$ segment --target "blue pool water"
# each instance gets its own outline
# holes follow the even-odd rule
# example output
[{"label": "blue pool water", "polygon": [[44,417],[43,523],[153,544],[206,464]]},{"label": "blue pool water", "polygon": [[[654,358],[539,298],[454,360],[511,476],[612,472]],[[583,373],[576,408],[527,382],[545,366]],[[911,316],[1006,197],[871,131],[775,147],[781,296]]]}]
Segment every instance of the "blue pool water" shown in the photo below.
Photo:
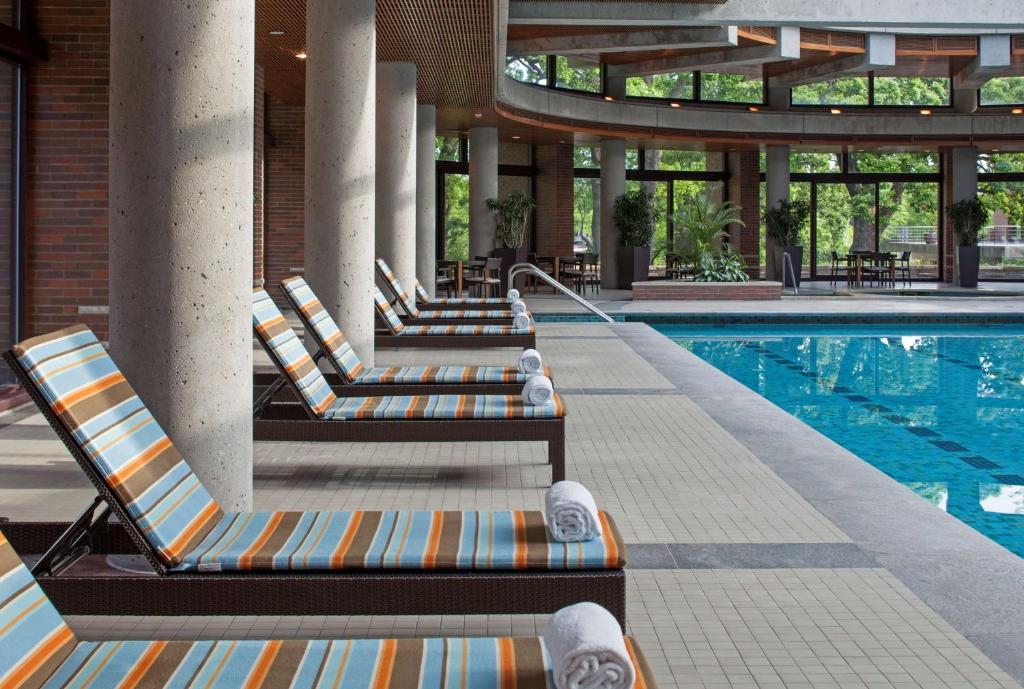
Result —
[{"label": "blue pool water", "polygon": [[655,325],[659,331],[935,504],[1020,556],[1024,556],[1024,327],[1017,325],[963,326],[912,326],[897,324],[849,326],[721,326]]}]

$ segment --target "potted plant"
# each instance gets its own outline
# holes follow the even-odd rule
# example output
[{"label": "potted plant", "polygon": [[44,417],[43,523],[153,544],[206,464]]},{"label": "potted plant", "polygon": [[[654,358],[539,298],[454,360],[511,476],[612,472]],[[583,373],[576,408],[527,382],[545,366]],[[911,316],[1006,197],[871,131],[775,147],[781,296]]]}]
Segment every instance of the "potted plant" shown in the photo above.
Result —
[{"label": "potted plant", "polygon": [[[526,193],[517,189],[500,200],[492,198],[487,200],[488,209],[496,213],[496,248],[493,253],[496,258],[501,258],[501,290],[503,294],[511,287],[507,283],[508,270],[515,264],[528,262],[528,252],[524,246],[527,227],[530,213],[536,205],[533,199]],[[519,279],[525,283],[525,275]],[[521,283],[516,287],[521,287]]]},{"label": "potted plant", "polygon": [[615,198],[613,217],[614,222],[619,232],[619,244],[616,257],[617,262],[618,288],[623,289],[632,289],[633,282],[646,281],[651,259],[651,247],[655,228],[656,212],[653,202],[653,194],[642,188],[635,188]]},{"label": "potted plant", "polygon": [[[775,270],[784,272],[783,279],[784,287],[799,287],[803,253],[803,247],[798,244],[800,230],[809,217],[810,211],[809,203],[802,200],[794,201],[780,200],[778,206],[766,208],[763,218],[766,228],[766,236],[775,242]],[[793,270],[793,274],[786,274],[784,255],[790,258]]]},{"label": "potted plant", "polygon": [[977,288],[980,265],[980,249],[978,241],[981,230],[988,223],[989,213],[978,197],[973,197],[955,202],[947,208],[958,242],[957,255],[959,282],[960,287]]},{"label": "potted plant", "polygon": [[694,281],[699,282],[739,282],[744,283],[749,281],[745,263],[741,255],[731,246],[727,245],[721,250],[708,250],[701,253],[695,266]]},{"label": "potted plant", "polygon": [[717,203],[711,202],[705,194],[697,194],[687,199],[673,218],[673,223],[676,230],[676,249],[673,255],[695,271],[703,255],[719,253],[725,241],[729,238],[727,228],[731,225],[745,226],[740,217],[741,207],[731,202]]}]

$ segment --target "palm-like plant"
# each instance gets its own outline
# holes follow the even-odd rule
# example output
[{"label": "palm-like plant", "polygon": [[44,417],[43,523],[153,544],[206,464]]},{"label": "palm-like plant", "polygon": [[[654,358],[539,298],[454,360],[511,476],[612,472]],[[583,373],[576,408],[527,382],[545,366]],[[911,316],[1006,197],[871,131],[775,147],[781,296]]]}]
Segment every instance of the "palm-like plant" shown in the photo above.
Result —
[{"label": "palm-like plant", "polygon": [[729,236],[727,229],[729,225],[745,226],[740,217],[741,207],[731,202],[718,203],[710,201],[705,193],[701,193],[689,198],[675,214],[673,220],[676,233],[676,253],[685,262],[691,265],[696,265],[704,253],[716,254],[720,249],[721,245]]}]

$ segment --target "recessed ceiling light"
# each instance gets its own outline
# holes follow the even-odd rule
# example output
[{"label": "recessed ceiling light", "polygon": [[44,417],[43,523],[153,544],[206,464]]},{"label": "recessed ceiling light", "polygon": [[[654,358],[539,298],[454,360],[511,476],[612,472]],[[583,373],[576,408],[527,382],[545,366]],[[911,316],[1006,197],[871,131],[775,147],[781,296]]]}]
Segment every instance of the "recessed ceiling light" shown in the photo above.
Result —
[{"label": "recessed ceiling light", "polygon": [[282,30],[271,30],[270,32],[269,30],[269,35],[276,36],[280,36],[285,34],[286,33]]},{"label": "recessed ceiling light", "polygon": [[566,144],[566,141],[564,140],[559,140],[559,143],[562,144]]},{"label": "recessed ceiling light", "polygon": [[748,106],[748,110],[751,112],[757,112],[759,111],[759,107],[757,106]]},{"label": "recessed ceiling light", "polygon": [[604,98],[604,100],[609,101],[614,101],[614,97],[610,95],[605,95]]},{"label": "recessed ceiling light", "polygon": [[308,58],[307,52],[303,51],[298,53],[297,53],[295,57],[300,60],[304,60]]},{"label": "recessed ceiling light", "polygon": [[678,102],[670,102],[669,105],[673,108],[680,108],[681,106],[682,105]]},{"label": "recessed ceiling light", "polygon": [[997,148],[993,148],[992,150],[991,148],[991,152],[996,153],[997,153],[1001,150]]},{"label": "recessed ceiling light", "polygon": [[841,114],[842,110],[838,108],[831,108],[830,111],[831,114],[836,115]]},{"label": "recessed ceiling light", "polygon": [[933,110],[925,108],[927,109],[921,109],[920,112],[921,115],[931,115]]},{"label": "recessed ceiling light", "polygon": [[483,116],[483,114],[478,112],[479,113],[474,113],[474,117],[478,119],[482,118]]},{"label": "recessed ceiling light", "polygon": [[1024,108],[1016,107],[1018,108],[1013,108],[1011,111],[1012,114],[1021,115],[1019,114],[1024,114]]},{"label": "recessed ceiling light", "polygon": [[519,140],[521,137],[518,135],[514,135],[513,134],[512,139],[517,140]]}]

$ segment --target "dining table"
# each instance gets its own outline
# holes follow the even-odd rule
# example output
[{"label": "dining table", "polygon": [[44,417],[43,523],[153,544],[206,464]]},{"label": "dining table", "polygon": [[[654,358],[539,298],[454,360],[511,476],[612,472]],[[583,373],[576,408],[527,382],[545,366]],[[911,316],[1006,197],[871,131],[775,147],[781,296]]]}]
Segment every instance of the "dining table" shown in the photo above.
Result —
[{"label": "dining table", "polygon": [[845,257],[847,268],[847,286],[863,287],[865,275],[877,270],[880,277],[886,275],[888,284],[895,285],[896,261],[896,255],[888,252],[858,251],[851,251]]}]

